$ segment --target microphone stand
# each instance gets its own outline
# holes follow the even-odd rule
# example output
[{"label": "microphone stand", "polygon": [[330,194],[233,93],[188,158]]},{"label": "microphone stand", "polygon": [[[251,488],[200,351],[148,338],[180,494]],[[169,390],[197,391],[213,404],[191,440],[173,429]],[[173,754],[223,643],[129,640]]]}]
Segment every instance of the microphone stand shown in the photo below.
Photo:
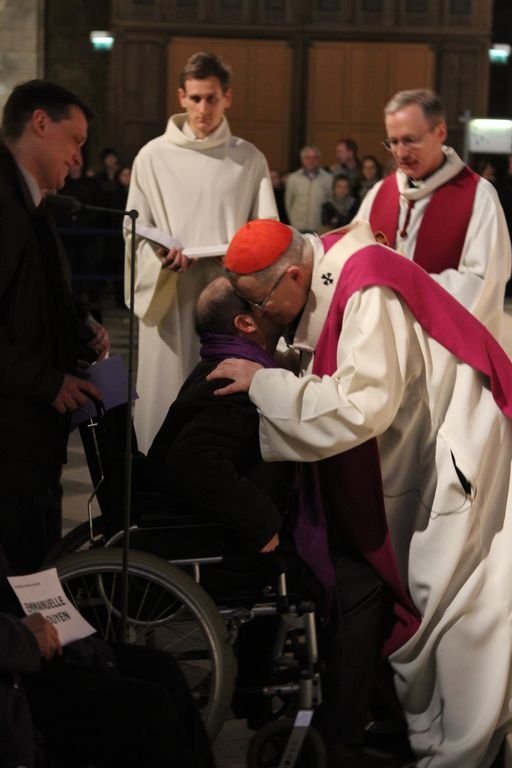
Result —
[{"label": "microphone stand", "polygon": [[126,423],[125,474],[125,480],[123,492],[123,546],[122,569],[121,608],[121,638],[124,643],[127,637],[128,598],[129,589],[128,570],[132,497],[131,491],[132,477],[132,398],[134,374],[133,367],[135,324],[134,301],[135,292],[136,232],[135,222],[138,217],[138,211],[134,209],[130,211],[86,204],[71,196],[55,194],[50,194],[45,197],[45,202],[51,209],[65,211],[73,214],[83,210],[88,210],[115,214],[129,217],[131,221],[131,242],[130,246],[131,262],[130,266],[129,313],[128,369]]},{"label": "microphone stand", "polygon": [[123,506],[123,543],[122,576],[121,630],[122,641],[126,643],[127,635],[128,595],[129,590],[128,569],[129,545],[130,541],[132,468],[132,396],[134,372],[133,362],[135,323],[134,302],[135,286],[136,232],[135,222],[138,216],[138,211],[132,210],[125,214],[131,219],[131,236],[130,251],[131,255],[129,289],[129,333],[128,356],[128,372],[126,422],[125,475],[125,480]]}]

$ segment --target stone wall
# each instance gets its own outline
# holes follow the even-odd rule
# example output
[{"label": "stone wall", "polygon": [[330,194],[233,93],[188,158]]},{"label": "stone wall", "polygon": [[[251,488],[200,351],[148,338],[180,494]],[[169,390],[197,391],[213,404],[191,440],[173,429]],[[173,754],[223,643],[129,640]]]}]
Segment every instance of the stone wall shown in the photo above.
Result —
[{"label": "stone wall", "polygon": [[104,143],[115,144],[115,138],[106,134],[104,126],[109,96],[108,72],[109,68],[109,52],[94,52],[88,35],[92,29],[108,29],[110,20],[110,0],[0,0],[0,113],[11,90],[17,83],[37,77],[43,77],[57,82],[79,94],[97,112],[97,117],[91,124],[87,153],[91,163],[95,162],[100,148]]},{"label": "stone wall", "polygon": [[19,82],[43,75],[43,26],[42,21],[44,0],[0,0],[0,109],[3,108],[6,99],[13,87]]}]

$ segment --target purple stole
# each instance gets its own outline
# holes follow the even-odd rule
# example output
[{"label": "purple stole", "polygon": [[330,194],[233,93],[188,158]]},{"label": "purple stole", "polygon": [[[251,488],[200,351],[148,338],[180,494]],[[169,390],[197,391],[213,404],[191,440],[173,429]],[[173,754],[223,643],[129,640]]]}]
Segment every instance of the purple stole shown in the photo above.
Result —
[{"label": "purple stole", "polygon": [[[348,259],[341,273],[325,324],[315,350],[313,373],[320,375],[332,375],[338,367],[336,353],[346,304],[352,293],[372,285],[388,286],[400,294],[415,317],[429,334],[457,357],[488,377],[492,393],[499,407],[508,417],[512,419],[512,365],[507,355],[494,338],[463,306],[410,260],[379,245],[369,245]],[[419,627],[420,618],[400,577],[386,521],[377,439],[371,439],[358,447],[312,465],[304,465],[312,475],[316,473],[315,483],[321,494],[321,505],[315,509],[312,521],[302,509],[298,520],[299,538],[303,547],[308,545],[308,533],[312,526],[317,532],[305,557],[314,570],[314,559],[320,559],[323,569],[328,558],[326,520],[338,530],[341,538],[370,564],[394,594],[394,622],[384,645],[384,654],[388,655],[405,643]],[[335,234],[322,238],[326,251],[343,235]],[[319,549],[323,539],[318,532],[324,525],[323,552]]]},{"label": "purple stole", "polygon": [[200,356],[203,361],[220,361],[229,357],[250,360],[259,364],[266,368],[277,367],[274,358],[256,343],[244,338],[234,335],[211,333],[205,333],[200,336]]},{"label": "purple stole", "polygon": [[[413,260],[430,273],[439,273],[446,269],[458,268],[467,230],[472,213],[479,176],[466,166],[459,174],[434,191],[424,213],[418,233]],[[370,212],[370,224],[374,234],[383,233],[387,244],[394,248],[396,243],[396,232],[398,227],[400,194],[398,189],[396,174],[391,174],[384,181],[377,193]]]}]

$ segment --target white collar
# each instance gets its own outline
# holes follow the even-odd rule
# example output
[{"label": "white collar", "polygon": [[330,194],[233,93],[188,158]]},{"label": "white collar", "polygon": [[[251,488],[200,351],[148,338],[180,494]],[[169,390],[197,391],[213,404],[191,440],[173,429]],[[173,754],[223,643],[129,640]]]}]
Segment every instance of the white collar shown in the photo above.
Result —
[{"label": "white collar", "polygon": [[465,164],[452,147],[444,146],[442,148],[445,160],[439,169],[426,179],[415,182],[414,186],[409,186],[409,180],[405,173],[399,169],[396,172],[397,184],[401,195],[408,200],[419,200],[429,195],[436,189],[460,173],[465,166]]},{"label": "white collar", "polygon": [[369,224],[362,220],[354,222],[347,226],[332,232],[342,232],[344,236],[325,253],[321,239],[315,235],[305,235],[313,249],[313,270],[310,291],[294,336],[291,346],[297,350],[310,353],[314,352],[319,337],[325,323],[336,288],[340,274],[347,260],[357,251],[376,242]]},{"label": "white collar", "polygon": [[165,137],[172,143],[185,148],[199,150],[207,150],[225,144],[231,137],[229,125],[224,115],[220,124],[211,134],[201,139],[196,137],[187,121],[187,113],[181,113],[170,116],[165,133]]},{"label": "white collar", "polygon": [[43,197],[41,190],[32,174],[28,171],[21,165],[17,163],[19,169],[23,177],[29,191],[30,195],[35,207],[37,208],[41,202]]}]

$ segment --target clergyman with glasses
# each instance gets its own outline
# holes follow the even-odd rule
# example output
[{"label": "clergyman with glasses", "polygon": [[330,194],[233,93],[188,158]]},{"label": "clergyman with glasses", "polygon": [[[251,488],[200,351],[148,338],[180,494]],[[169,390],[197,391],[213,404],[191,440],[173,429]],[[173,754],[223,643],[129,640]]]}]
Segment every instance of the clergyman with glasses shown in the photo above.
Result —
[{"label": "clergyman with glasses", "polygon": [[[512,690],[512,589],[512,542],[512,365],[507,354],[480,322],[418,265],[376,241],[367,222],[360,221],[321,237],[300,234],[275,221],[255,220],[244,225],[230,242],[225,258],[226,274],[242,298],[261,308],[268,321],[286,325],[289,348],[299,354],[300,375],[237,358],[225,359],[206,378],[219,383],[218,397],[247,392],[258,411],[260,448],[265,462],[300,461],[300,493],[314,502],[298,506],[294,524],[295,547],[342,612],[341,631],[359,639],[352,657],[339,653],[339,664],[350,683],[333,691],[334,674],[327,680],[327,693],[351,704],[347,719],[340,716],[335,697],[328,711],[338,714],[331,766],[406,765],[402,762],[372,760],[367,748],[393,733],[407,732],[414,759],[406,755],[407,764],[419,768],[490,768],[509,725]],[[398,707],[385,708],[393,699],[393,687],[379,686],[379,707],[358,685],[356,698],[350,698],[360,672],[367,676],[380,658],[390,661],[388,671],[407,722],[397,717]],[[352,605],[371,612],[360,633],[357,610],[347,611],[337,585],[344,582],[349,560],[369,567],[355,584],[361,588],[380,577],[385,589],[365,590],[361,600],[347,589]],[[351,739],[342,737],[348,723],[352,723]]]},{"label": "clergyman with glasses", "polygon": [[470,169],[451,147],[445,145],[447,130],[444,108],[438,95],[429,89],[399,91],[384,108],[386,135],[383,143],[396,162],[396,171],[373,187],[363,201],[355,219],[369,221],[377,240],[396,249],[422,266],[500,339],[505,287],[511,273],[511,251],[509,235],[503,210],[494,187]]}]

